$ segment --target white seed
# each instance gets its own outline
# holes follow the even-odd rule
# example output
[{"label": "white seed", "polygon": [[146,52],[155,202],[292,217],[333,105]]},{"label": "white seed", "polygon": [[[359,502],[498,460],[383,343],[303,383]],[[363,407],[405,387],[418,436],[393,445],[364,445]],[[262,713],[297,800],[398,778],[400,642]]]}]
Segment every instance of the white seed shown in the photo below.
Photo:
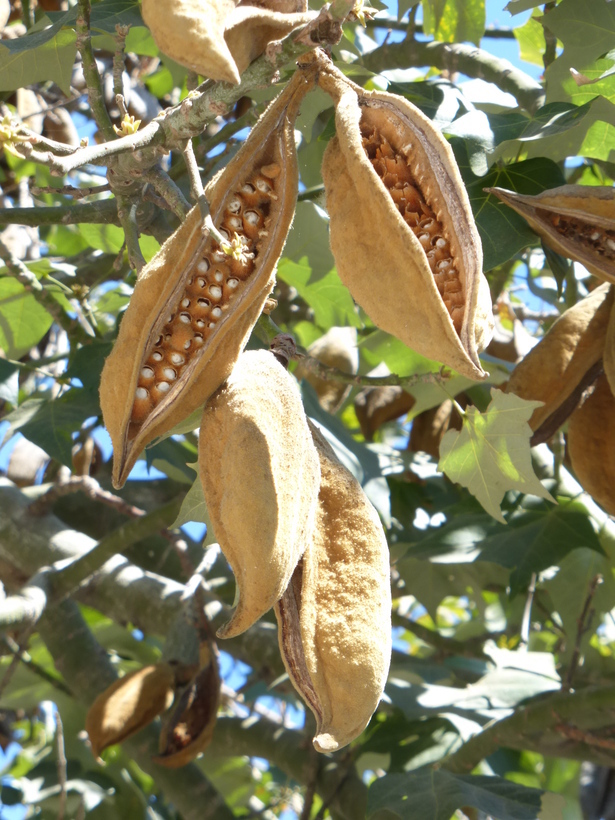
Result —
[{"label": "white seed", "polygon": [[438,248],[443,248],[447,245],[447,241],[443,238],[442,237],[438,237],[434,245]]},{"label": "white seed", "polygon": [[191,340],[187,340],[184,344],[184,350],[189,350],[189,349],[191,346]]},{"label": "white seed", "polygon": [[444,270],[450,266],[451,264],[451,260],[449,259],[448,259],[440,261],[437,265],[437,269],[440,270]]},{"label": "white seed", "polygon": [[251,210],[244,213],[244,218],[248,224],[254,226],[258,226],[260,219],[260,215],[255,211]]},{"label": "white seed", "polygon": [[203,336],[202,336],[198,334],[194,336],[195,345],[199,346],[203,345],[204,341]]},{"label": "white seed", "polygon": [[183,364],[185,362],[185,358],[182,354],[175,352],[173,353],[172,353],[170,357],[171,363],[178,366]]},{"label": "white seed", "polygon": [[197,265],[197,269],[199,273],[205,274],[209,270],[210,264],[208,260],[206,259],[201,259]]},{"label": "white seed", "polygon": [[199,319],[199,320],[196,321],[195,324],[198,329],[202,329],[206,326],[204,321]]},{"label": "white seed", "polygon": [[169,314],[166,321],[167,324],[171,323],[174,317],[174,314]]},{"label": "white seed", "polygon": [[222,262],[226,260],[226,254],[222,251],[213,251],[212,256],[213,260],[218,263]]},{"label": "white seed", "polygon": [[172,381],[176,379],[177,375],[176,371],[173,368],[167,367],[163,369],[163,377],[169,381]]},{"label": "white seed", "polygon": [[257,189],[262,193],[267,193],[271,191],[271,187],[268,182],[264,179],[260,178],[255,183]]},{"label": "white seed", "polygon": [[157,391],[161,393],[165,393],[169,391],[170,389],[170,384],[166,382],[160,382],[155,386]]},{"label": "white seed", "polygon": [[419,241],[424,248],[426,248],[430,246],[430,239],[429,234],[425,233],[423,233],[418,237]]},{"label": "white seed", "polygon": [[242,221],[238,216],[233,216],[228,219],[227,223],[232,230],[237,230],[241,229],[242,225]]},{"label": "white seed", "polygon": [[186,324],[190,324],[191,320],[190,314],[188,313],[182,313],[178,316],[181,322]]},{"label": "white seed", "polygon": [[[150,367],[146,366],[141,369],[140,376],[145,379],[151,379],[154,375],[154,370]],[[160,359],[162,359],[162,356],[160,356]]]},{"label": "white seed", "polygon": [[249,183],[245,183],[242,187],[242,192],[246,194],[252,194],[256,191],[255,190],[254,186]]},{"label": "white seed", "polygon": [[190,305],[190,301],[188,298],[184,298],[181,302],[181,307],[186,308],[188,308]]},{"label": "white seed", "polygon": [[203,278],[199,278],[201,277],[197,278],[197,284],[200,288],[204,288],[206,285],[206,280]]},{"label": "white seed", "polygon": [[136,398],[142,400],[147,398],[149,394],[147,390],[146,389],[142,387],[138,387],[136,391]]},{"label": "white seed", "polygon": [[197,304],[199,308],[204,309],[208,308],[211,304],[209,300],[204,298],[200,298],[197,300]]},{"label": "white seed", "polygon": [[212,317],[219,318],[222,316],[222,309],[219,307],[214,307],[211,313]]},{"label": "white seed", "polygon": [[208,326],[209,329],[214,329],[216,326],[215,322],[210,322]]},{"label": "white seed", "polygon": [[242,201],[238,196],[234,195],[230,200],[228,204],[227,209],[230,213],[235,214],[239,213],[241,209],[242,205]]},{"label": "white seed", "polygon": [[218,270],[214,273],[214,277],[215,281],[219,283],[223,282],[224,276],[222,272]]},{"label": "white seed", "polygon": [[163,356],[160,352],[156,351],[152,353],[152,359],[157,362],[158,362],[162,361],[163,357]]},{"label": "white seed", "polygon": [[606,240],[606,244],[608,248],[612,251],[615,251],[615,243],[612,239],[608,238]]},{"label": "white seed", "polygon": [[239,279],[232,278],[227,281],[227,286],[231,289],[236,289],[239,283]]},{"label": "white seed", "polygon": [[219,286],[215,285],[210,285],[209,290],[210,295],[213,299],[218,300],[222,297],[222,290]]},{"label": "white seed", "polygon": [[595,241],[599,240],[600,236],[600,232],[598,231],[596,231],[592,233],[590,237],[590,240],[595,242]]}]

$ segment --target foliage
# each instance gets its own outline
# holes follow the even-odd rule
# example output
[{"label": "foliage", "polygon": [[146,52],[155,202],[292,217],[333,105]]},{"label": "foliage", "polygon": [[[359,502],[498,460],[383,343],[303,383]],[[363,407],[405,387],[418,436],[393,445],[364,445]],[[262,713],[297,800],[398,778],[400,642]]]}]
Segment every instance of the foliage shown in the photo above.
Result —
[{"label": "foliage", "polygon": [[[351,387],[334,413],[322,408],[308,359],[303,358],[302,402],[342,461],[354,473],[385,524],[391,553],[394,647],[386,695],[365,732],[345,750],[324,757],[310,750],[314,724],[284,673],[271,612],[245,634],[219,644],[223,693],[211,744],[197,760],[172,772],[156,763],[160,719],[95,760],[83,731],[87,707],[119,676],[169,660],[188,675],[232,604],[235,582],[211,534],[204,492],[195,473],[199,413],[147,449],[123,490],[111,491],[110,443],[102,426],[97,385],[140,269],[178,225],[192,195],[184,151],[190,139],[205,184],[230,160],[267,104],[287,82],[306,46],[291,37],[247,68],[240,86],[205,84],[159,52],[134,0],[15,1],[0,44],[0,179],[3,210],[0,238],[0,416],[5,439],[0,460],[0,578],[8,596],[0,600],[3,777],[0,804],[39,818],[308,818],[438,820],[454,818],[598,818],[607,798],[600,790],[604,768],[613,767],[615,532],[613,521],[577,483],[565,449],[567,415],[537,447],[528,421],[536,404],[504,392],[508,374],[558,317],[595,287],[595,277],[542,245],[525,220],[483,189],[498,186],[531,196],[566,183],[613,186],[615,10],[609,0],[561,0],[555,3],[509,0],[512,29],[496,33],[519,49],[522,71],[495,55],[482,0],[398,0],[361,28],[354,17],[345,21],[340,41],[322,34],[335,62],[356,83],[401,94],[421,109],[451,141],[478,227],[497,321],[496,339],[481,358],[490,377],[480,384],[445,370],[374,326],[341,283],[330,249],[320,163],[335,129],[331,100],[318,89],[308,94],[296,124],[301,182],[297,212],[278,269],[274,312],[259,321],[248,347],[265,347],[278,329],[293,336],[304,358],[310,345],[335,326],[357,329],[358,376],[322,364],[317,375]],[[367,431],[356,394],[373,389],[386,391]],[[103,153],[122,121],[141,124],[122,151]],[[343,21],[353,3],[336,0],[330,11]],[[480,103],[465,78],[487,79]]]}]

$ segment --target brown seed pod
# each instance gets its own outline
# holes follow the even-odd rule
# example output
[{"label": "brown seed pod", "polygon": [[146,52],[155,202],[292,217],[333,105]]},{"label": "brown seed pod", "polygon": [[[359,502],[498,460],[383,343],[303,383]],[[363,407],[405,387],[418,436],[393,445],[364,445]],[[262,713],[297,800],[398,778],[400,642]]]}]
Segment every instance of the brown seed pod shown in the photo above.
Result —
[{"label": "brown seed pod", "polygon": [[559,317],[546,335],[513,370],[505,391],[519,395],[522,399],[541,401],[545,404],[534,411],[529,421],[532,430],[536,430],[573,394],[585,375],[602,358],[613,301],[613,293],[610,285],[604,283]]},{"label": "brown seed pod", "polygon": [[207,748],[213,736],[216,720],[220,694],[220,678],[217,659],[217,653],[213,645],[204,644],[201,648],[200,654],[201,668],[182,692],[163,727],[159,740],[159,756],[153,758],[155,762],[168,768],[177,768],[187,764]]},{"label": "brown seed pod", "polygon": [[348,744],[364,730],[379,702],[387,679],[391,650],[391,598],[387,541],[378,515],[354,477],[338,460],[321,433],[310,423],[321,466],[321,481],[317,519],[314,537],[283,596],[275,607],[282,656],[292,683],[315,715],[317,726],[314,745],[318,752],[332,752]]},{"label": "brown seed pod", "polygon": [[384,424],[408,413],[415,404],[415,398],[399,386],[385,386],[381,387],[367,388],[356,395],[354,403],[355,410],[363,435],[367,441],[372,441],[375,432]]},{"label": "brown seed pod", "polygon": [[567,436],[568,451],[573,469],[580,484],[609,515],[615,515],[615,399],[612,393],[606,375],[598,377],[592,392],[570,417]]},{"label": "brown seed pod", "polygon": [[330,219],[331,245],[340,277],[358,303],[376,324],[420,353],[450,366],[460,373],[476,380],[486,377],[477,355],[488,343],[494,323],[488,286],[482,272],[482,249],[467,196],[450,146],[427,117],[404,98],[383,92],[362,90],[330,65],[321,70],[318,83],[336,101],[336,134],[325,151],[322,170]]},{"label": "brown seed pod", "polygon": [[235,255],[226,255],[211,236],[204,236],[199,208],[193,208],[180,228],[170,237],[140,275],[120,328],[118,339],[102,373],[100,396],[104,420],[114,445],[113,484],[120,488],[146,443],[167,432],[205,402],[229,374],[249,335],[275,282],[275,268],[294,214],[298,180],[294,132],[294,122],[301,98],[312,85],[299,70],[279,97],[270,105],[238,153],[214,181],[208,193],[213,223],[239,250]]},{"label": "brown seed pod", "polygon": [[238,603],[231,620],[217,632],[220,637],[232,637],[246,630],[276,603],[284,591],[312,533],[315,518],[320,474],[318,458],[309,432],[297,383],[268,350],[243,353],[225,385],[209,401],[203,415],[199,439],[199,468],[203,490],[215,535],[236,577]]},{"label": "brown seed pod", "polygon": [[[348,327],[333,327],[308,347],[309,355],[324,364],[350,374],[358,373],[359,359],[356,328]],[[325,379],[311,373],[300,363],[294,373],[299,380],[305,379],[311,384],[317,394],[320,405],[328,412],[335,413],[341,406],[351,389],[351,385]]]},{"label": "brown seed pod", "polygon": [[263,53],[269,42],[284,39],[294,28],[306,24],[314,15],[307,12],[307,0],[260,0],[254,3],[235,0],[143,0],[142,7],[143,17],[161,51],[180,64],[208,78],[238,84],[242,73],[253,60]]},{"label": "brown seed pod", "polygon": [[615,393],[615,307],[612,306],[610,313],[603,354],[603,361],[604,371],[611,387],[611,391]]},{"label": "brown seed pod", "polygon": [[[413,419],[407,449],[414,452],[424,451],[437,461],[440,457],[440,444],[445,433],[450,429],[462,430],[462,420],[452,401],[448,398],[440,405],[424,411]],[[456,397],[456,401],[463,407],[467,406],[467,400],[461,395]]]},{"label": "brown seed pod", "polygon": [[172,667],[165,662],[144,667],[119,679],[98,696],[87,713],[85,725],[95,757],[99,756],[102,751],[109,746],[123,741],[143,728],[169,707],[173,699],[174,674]]},{"label": "brown seed pod", "polygon": [[485,188],[486,192],[493,194],[522,216],[545,242],[560,254],[579,262],[601,279],[610,282],[615,282],[615,190],[610,186],[606,187],[575,185],[567,185],[545,191],[535,196],[523,195],[500,188]]}]

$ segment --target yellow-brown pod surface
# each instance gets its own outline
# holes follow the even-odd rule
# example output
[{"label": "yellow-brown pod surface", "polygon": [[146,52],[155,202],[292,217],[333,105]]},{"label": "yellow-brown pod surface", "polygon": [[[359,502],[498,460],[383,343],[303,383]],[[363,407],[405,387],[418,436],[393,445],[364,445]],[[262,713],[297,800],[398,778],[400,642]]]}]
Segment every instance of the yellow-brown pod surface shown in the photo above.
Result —
[{"label": "yellow-brown pod surface", "polygon": [[314,441],[320,457],[321,481],[314,537],[293,576],[292,582],[275,608],[278,620],[280,648],[290,679],[316,717],[317,726],[314,745],[318,752],[332,752],[348,744],[363,731],[377,707],[387,679],[391,650],[391,600],[388,545],[378,515],[354,477],[338,460],[322,434],[310,423]]},{"label": "yellow-brown pod surface", "polygon": [[366,91],[346,79],[341,73],[331,67],[321,70],[318,84],[336,100],[336,134],[326,149],[322,171],[330,220],[331,245],[340,277],[358,303],[376,324],[420,353],[444,363],[473,380],[486,377],[477,355],[488,343],[493,330],[492,306],[487,284],[482,272],[482,249],[467,195],[450,146],[425,115],[403,98],[386,92]]},{"label": "yellow-brown pod surface", "polygon": [[263,52],[270,41],[283,39],[297,26],[306,24],[312,17],[307,11],[307,0],[259,0],[253,3],[236,0],[143,0],[142,7],[143,18],[160,50],[180,64],[208,78],[239,84],[240,76],[250,63]]},{"label": "yellow-brown pod surface", "polygon": [[545,404],[535,410],[528,422],[534,431],[573,393],[589,369],[602,358],[609,320],[613,304],[613,293],[609,284],[603,284],[560,316],[545,336],[524,358],[514,369],[506,389],[524,399],[541,401]]},{"label": "yellow-brown pod surface", "polygon": [[601,375],[596,381],[593,391],[570,417],[567,436],[568,450],[573,469],[580,484],[609,515],[615,515],[615,400],[605,375]]},{"label": "yellow-brown pod surface", "polygon": [[318,457],[307,426],[307,421],[296,381],[269,351],[249,351],[242,355],[226,383],[211,399],[204,410],[199,437],[199,469],[203,491],[215,536],[235,575],[238,602],[231,620],[217,632],[220,637],[232,637],[246,630],[276,603],[286,589],[296,565],[312,536],[316,512],[320,474]]},{"label": "yellow-brown pod surface", "polygon": [[523,195],[500,188],[485,188],[521,215],[544,241],[562,255],[580,262],[590,271],[600,278],[609,282],[615,282],[615,190],[611,187],[568,185],[545,191],[535,196]]},{"label": "yellow-brown pod surface", "polygon": [[294,126],[298,105],[310,83],[299,71],[263,115],[238,153],[214,182],[208,193],[213,224],[239,249],[235,256],[226,254],[212,237],[203,235],[201,214],[196,206],[140,274],[114,346],[102,373],[100,396],[104,420],[114,446],[113,484],[121,488],[145,444],[166,433],[200,406],[228,376],[250,333],[275,282],[275,268],[294,214],[298,181]]}]

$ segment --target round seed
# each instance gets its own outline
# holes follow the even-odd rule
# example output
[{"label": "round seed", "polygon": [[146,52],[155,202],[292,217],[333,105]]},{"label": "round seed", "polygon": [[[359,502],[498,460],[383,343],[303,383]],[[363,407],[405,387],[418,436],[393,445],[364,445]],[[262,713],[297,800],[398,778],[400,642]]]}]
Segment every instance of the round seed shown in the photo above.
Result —
[{"label": "round seed", "polygon": [[258,226],[260,222],[260,215],[255,211],[251,210],[244,213],[244,218],[247,223],[252,226]]},{"label": "round seed", "polygon": [[172,367],[167,367],[163,369],[162,374],[167,381],[172,381],[176,379],[177,375],[176,371]]},{"label": "round seed", "polygon": [[255,190],[254,186],[249,183],[245,183],[242,187],[242,191],[246,194],[252,194],[256,191]]},{"label": "round seed", "polygon": [[208,326],[209,329],[214,329],[216,326],[215,322],[210,322]]},{"label": "round seed", "polygon": [[175,352],[173,352],[170,357],[171,363],[178,366],[183,364],[185,362],[185,358],[182,354]]},{"label": "round seed", "polygon": [[224,275],[221,271],[217,270],[214,275],[214,277],[215,281],[219,283],[223,282],[224,276]]},{"label": "round seed", "polygon": [[204,288],[206,285],[206,280],[203,278],[199,278],[201,277],[197,278],[197,284],[200,288]]},{"label": "round seed", "polygon": [[438,237],[435,242],[435,246],[438,248],[442,248],[446,247],[447,243],[447,242],[444,238],[440,237]]},{"label": "round seed", "polygon": [[170,390],[170,384],[167,382],[163,381],[155,385],[155,389],[159,392],[164,394]]},{"label": "round seed", "polygon": [[206,326],[204,321],[200,319],[196,321],[195,324],[198,329],[204,329],[205,327]]},{"label": "round seed", "polygon": [[239,280],[234,278],[230,278],[227,282],[227,286],[231,289],[236,289],[239,283]]},{"label": "round seed", "polygon": [[188,308],[190,305],[190,301],[188,298],[184,298],[181,302],[181,307],[186,308]]},{"label": "round seed", "polygon": [[179,320],[183,323],[188,324],[191,322],[191,317],[189,313],[181,313],[179,316]]},{"label": "round seed", "polygon": [[147,390],[146,389],[142,387],[138,387],[136,391],[136,398],[140,400],[146,399],[149,395]]},{"label": "round seed", "polygon": [[614,251],[615,249],[615,243],[612,239],[608,238],[606,241],[606,244],[608,248],[612,251]]},{"label": "round seed", "polygon": [[[162,361],[163,357],[163,356],[160,352],[156,351],[154,351],[151,357],[154,361],[158,362]],[[158,337],[160,338],[160,342],[162,341],[162,337]]]},{"label": "round seed", "polygon": [[197,265],[197,269],[199,273],[205,274],[209,270],[210,264],[208,260],[206,259],[201,259]]},{"label": "round seed", "polygon": [[[150,367],[146,366],[141,369],[140,374],[142,378],[147,379],[153,378],[154,374],[154,370]],[[162,359],[162,356],[160,356],[160,359]]]},{"label": "round seed", "polygon": [[208,308],[211,304],[209,300],[205,298],[198,298],[197,303],[198,307],[204,309]]},{"label": "round seed", "polygon": [[191,346],[192,343],[191,340],[187,340],[184,342],[183,349],[185,350],[189,350]]},{"label": "round seed", "polygon": [[437,269],[440,270],[444,270],[450,266],[451,265],[451,261],[450,259],[446,259],[441,261],[437,264]]},{"label": "round seed", "polygon": [[233,230],[237,230],[241,229],[242,225],[242,220],[237,216],[231,216],[227,221],[228,226]]},{"label": "round seed", "polygon": [[237,214],[240,212],[242,205],[242,201],[238,196],[234,195],[230,200],[227,207],[227,211],[233,214]]},{"label": "round seed", "polygon": [[272,190],[271,186],[267,181],[267,180],[263,178],[258,178],[255,183],[256,188],[262,193],[268,193]]},{"label": "round seed", "polygon": [[219,307],[215,307],[212,311],[212,317],[219,318],[222,316],[222,309]]},{"label": "round seed", "polygon": [[217,285],[210,285],[209,290],[210,295],[213,299],[218,300],[222,297],[222,289]]},{"label": "round seed", "polygon": [[204,339],[202,335],[198,334],[196,334],[194,339],[195,345],[199,346],[203,345],[204,341]]}]

